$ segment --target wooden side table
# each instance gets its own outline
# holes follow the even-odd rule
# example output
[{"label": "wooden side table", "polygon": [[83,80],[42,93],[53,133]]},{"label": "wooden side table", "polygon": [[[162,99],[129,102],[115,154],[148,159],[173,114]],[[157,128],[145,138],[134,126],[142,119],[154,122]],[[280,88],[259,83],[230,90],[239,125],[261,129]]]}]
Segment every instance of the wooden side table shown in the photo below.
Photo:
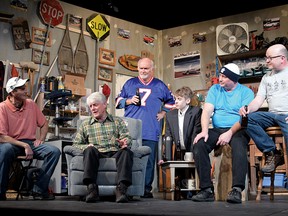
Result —
[{"label": "wooden side table", "polygon": [[[195,186],[196,186],[194,190],[199,190],[199,180],[194,161],[193,162],[183,161],[167,161],[162,164],[161,163],[162,171],[163,187],[163,191],[164,199],[169,199],[174,200],[174,194],[175,174],[175,169],[181,168],[182,169],[193,169],[193,175],[195,179]],[[181,189],[181,191],[189,191],[189,189]]]}]

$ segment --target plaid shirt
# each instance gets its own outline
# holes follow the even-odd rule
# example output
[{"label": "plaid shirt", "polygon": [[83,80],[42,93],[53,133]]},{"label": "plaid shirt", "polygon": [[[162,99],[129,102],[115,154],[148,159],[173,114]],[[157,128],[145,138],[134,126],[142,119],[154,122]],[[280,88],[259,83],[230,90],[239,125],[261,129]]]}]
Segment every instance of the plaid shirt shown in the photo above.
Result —
[{"label": "plaid shirt", "polygon": [[104,122],[100,122],[92,117],[85,119],[80,126],[78,130],[75,138],[73,144],[73,146],[82,150],[86,149],[89,144],[93,144],[95,148],[97,148],[99,152],[104,152],[117,151],[120,149],[116,140],[117,138],[122,139],[127,138],[127,142],[129,149],[131,146],[131,138],[128,129],[124,120],[119,117],[114,116],[108,114]]}]

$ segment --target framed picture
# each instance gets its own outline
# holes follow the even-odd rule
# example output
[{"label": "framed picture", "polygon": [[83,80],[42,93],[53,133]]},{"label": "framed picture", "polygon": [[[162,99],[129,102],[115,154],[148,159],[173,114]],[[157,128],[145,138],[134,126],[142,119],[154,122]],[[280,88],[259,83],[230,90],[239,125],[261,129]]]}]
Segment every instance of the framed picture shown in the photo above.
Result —
[{"label": "framed picture", "polygon": [[[40,64],[41,62],[42,51],[39,49],[32,49],[32,61],[37,64]],[[49,66],[50,62],[50,53],[49,51],[45,51],[45,54],[43,56],[43,65],[45,65]]]},{"label": "framed picture", "polygon": [[110,68],[102,66],[99,66],[98,69],[98,79],[101,80],[105,81],[112,82],[113,72],[114,71]]},{"label": "framed picture", "polygon": [[188,53],[187,52],[175,55],[174,58],[174,78],[183,78],[191,76],[196,76],[194,75],[200,76],[201,74],[201,65],[200,61],[201,57],[200,55],[200,51],[196,50],[198,51],[192,51]]},{"label": "framed picture", "polygon": [[14,46],[16,50],[27,49],[31,48],[30,47],[31,41],[32,43],[31,38],[29,30],[28,22],[25,20],[22,22],[17,22],[12,24],[12,29],[14,42]]},{"label": "framed picture", "polygon": [[[46,36],[46,30],[44,29],[39,28],[35,27],[32,27],[32,43],[38,44],[40,45],[44,45],[45,40]],[[47,41],[46,45],[50,47],[52,45],[51,32],[49,31],[47,39]]]},{"label": "framed picture", "polygon": [[99,63],[108,65],[115,66],[116,59],[115,52],[115,51],[110,50],[102,48],[99,48]]},{"label": "framed picture", "polygon": [[[134,74],[137,74],[138,76],[138,73],[131,74],[131,75],[128,73],[118,73],[118,71],[115,75],[115,97],[117,97],[117,96],[120,92],[125,82],[131,78],[135,77],[134,76]],[[124,109],[114,109],[115,111],[115,115],[118,116],[124,116]]]}]

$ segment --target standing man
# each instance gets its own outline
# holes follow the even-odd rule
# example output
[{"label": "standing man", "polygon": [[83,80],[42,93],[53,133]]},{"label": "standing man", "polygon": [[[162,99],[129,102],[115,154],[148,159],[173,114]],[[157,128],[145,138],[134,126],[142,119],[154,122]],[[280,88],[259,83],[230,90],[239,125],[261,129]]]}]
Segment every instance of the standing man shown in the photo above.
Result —
[{"label": "standing man", "polygon": [[[41,168],[41,174],[38,180],[34,185],[33,191],[31,193],[31,198],[37,200],[51,200],[55,199],[54,195],[49,193],[48,190],[50,179],[58,162],[61,152],[57,147],[50,145],[44,143],[48,129],[48,122],[43,114],[34,101],[28,98],[27,95],[26,83],[29,79],[22,79],[18,77],[14,77],[9,79],[6,85],[6,90],[8,94],[6,100],[0,103],[0,200],[6,200],[6,194],[9,178],[9,170],[11,165],[17,156],[21,155],[25,155],[27,159],[36,159],[43,160],[43,164]],[[40,133],[38,137],[36,137],[36,131],[38,127],[40,129]]]},{"label": "standing man", "polygon": [[[142,123],[143,146],[149,146],[151,149],[151,153],[148,160],[145,179],[145,187],[144,198],[153,198],[152,189],[152,185],[154,178],[154,171],[159,138],[161,134],[160,121],[171,108],[173,107],[174,103],[173,95],[164,82],[158,79],[153,76],[154,70],[154,64],[152,60],[148,58],[143,58],[138,61],[138,68],[139,76],[126,81],[116,99],[116,108],[120,109],[124,107],[125,111],[124,116],[143,120]],[[135,94],[138,89],[141,97],[140,98]],[[137,105],[140,99],[141,105]]]},{"label": "standing man", "polygon": [[130,150],[131,144],[131,138],[127,127],[124,121],[119,117],[114,117],[107,113],[107,100],[104,94],[99,92],[95,92],[88,96],[86,100],[92,114],[90,118],[85,119],[80,126],[73,143],[73,145],[83,151],[83,161],[84,167],[83,184],[87,185],[88,193],[86,197],[86,202],[90,203],[99,201],[99,189],[97,184],[97,180],[99,164],[99,159],[102,158],[112,157],[116,159],[117,174],[116,199],[116,203],[123,203],[128,202],[128,197],[126,193],[128,188],[132,183],[133,152]]},{"label": "standing man", "polygon": [[[256,97],[248,106],[247,112],[242,106],[239,111],[240,115],[248,115],[248,121],[247,132],[253,140],[260,151],[264,153],[265,157],[265,163],[261,170],[264,172],[271,172],[275,170],[277,166],[283,164],[284,161],[283,152],[276,149],[275,144],[265,131],[266,128],[277,125],[280,126],[285,138],[286,146],[288,141],[288,64],[287,60],[288,56],[287,48],[281,44],[276,44],[269,47],[266,52],[266,61],[267,65],[270,70],[262,77]],[[266,99],[269,110],[268,112],[258,110]]]},{"label": "standing man", "polygon": [[[232,149],[232,190],[228,193],[227,202],[234,203],[242,203],[242,196],[241,192],[245,187],[245,180],[248,167],[247,154],[247,148],[250,138],[244,129],[241,129],[239,109],[243,106],[250,103],[254,97],[253,91],[247,87],[238,83],[240,75],[239,67],[235,63],[230,63],[220,68],[219,80],[219,84],[214,84],[209,90],[205,102],[201,118],[202,132],[197,135],[194,141],[194,159],[200,182],[200,192],[192,197],[192,201],[202,202],[215,201],[213,184],[211,180],[211,164],[209,154],[212,150],[219,146],[230,145]],[[212,121],[213,128],[209,128],[210,117]]]}]

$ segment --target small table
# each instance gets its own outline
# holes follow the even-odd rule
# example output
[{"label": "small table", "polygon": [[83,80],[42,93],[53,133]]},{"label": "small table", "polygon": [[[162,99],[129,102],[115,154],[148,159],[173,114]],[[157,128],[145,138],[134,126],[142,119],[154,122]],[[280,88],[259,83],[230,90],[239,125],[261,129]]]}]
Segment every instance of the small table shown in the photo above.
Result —
[{"label": "small table", "polygon": [[[199,180],[194,161],[167,161],[161,164],[162,169],[163,183],[163,187],[164,199],[169,199],[174,200],[174,193],[175,175],[175,169],[177,168],[192,169],[194,170],[195,186],[196,186],[194,190],[199,190]],[[181,191],[189,191],[189,189],[181,189]],[[169,178],[170,175],[170,180]],[[170,173],[169,171],[170,169]],[[168,170],[168,174],[167,172]]]}]

